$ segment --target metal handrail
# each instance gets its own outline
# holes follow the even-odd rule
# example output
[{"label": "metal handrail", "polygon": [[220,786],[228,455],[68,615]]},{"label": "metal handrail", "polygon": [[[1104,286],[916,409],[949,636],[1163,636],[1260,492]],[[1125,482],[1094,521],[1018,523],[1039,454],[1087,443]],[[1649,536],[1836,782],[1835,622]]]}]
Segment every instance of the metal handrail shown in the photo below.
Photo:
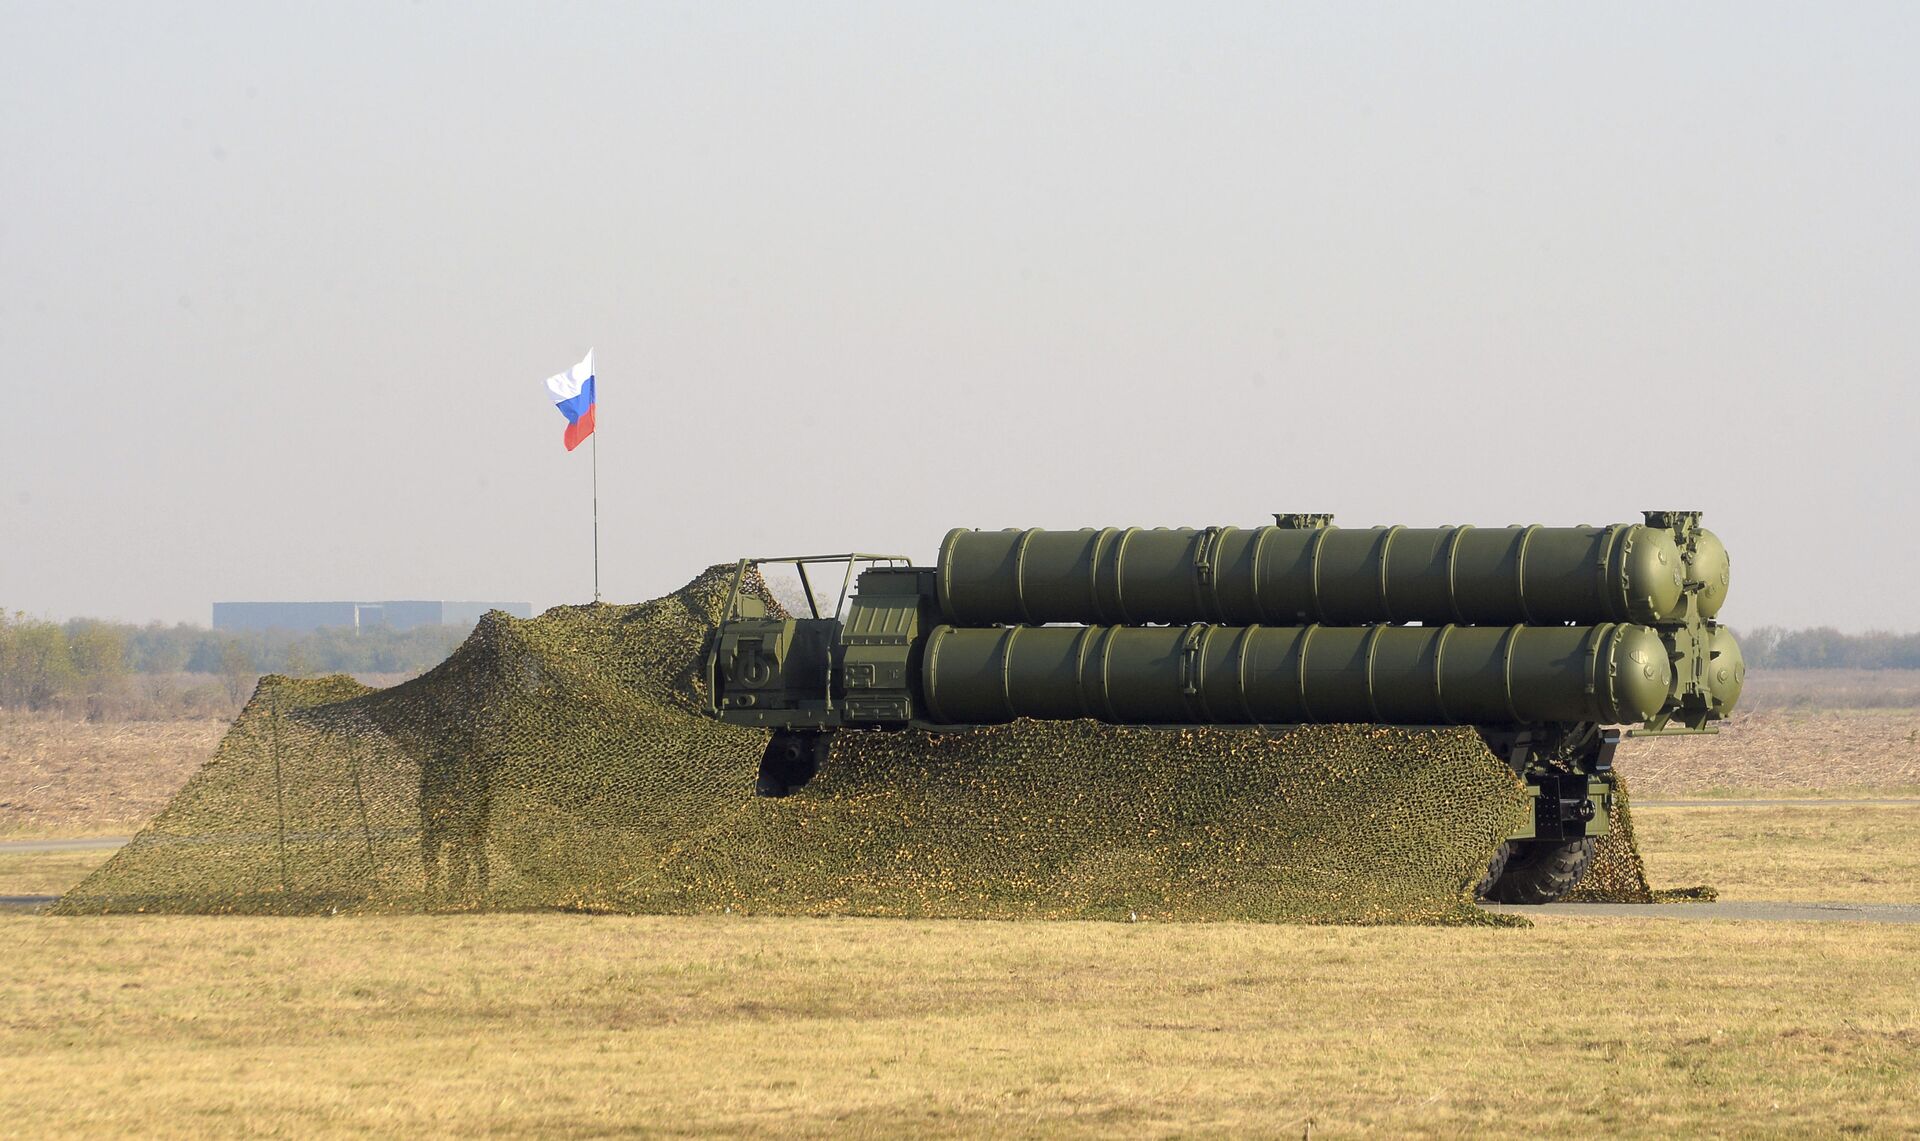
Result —
[{"label": "metal handrail", "polygon": [[812,618],[818,619],[823,617],[807,571],[809,565],[824,563],[844,563],[845,572],[832,618],[838,619],[844,609],[856,564],[910,566],[912,561],[906,556],[857,552],[832,554],[741,558],[737,564],[723,613],[723,621],[738,618],[737,606],[747,569],[769,564],[791,564],[795,566],[806,596]]}]

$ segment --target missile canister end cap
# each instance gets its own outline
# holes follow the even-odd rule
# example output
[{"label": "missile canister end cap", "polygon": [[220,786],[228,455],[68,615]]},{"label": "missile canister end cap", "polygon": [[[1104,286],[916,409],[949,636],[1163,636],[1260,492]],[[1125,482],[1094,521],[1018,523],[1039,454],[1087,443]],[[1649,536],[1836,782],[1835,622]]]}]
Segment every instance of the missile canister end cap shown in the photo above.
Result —
[{"label": "missile canister end cap", "polygon": [[1621,574],[1632,621],[1653,622],[1671,619],[1681,610],[1686,569],[1679,546],[1671,532],[1641,525],[1628,528],[1621,550]]},{"label": "missile canister end cap", "polygon": [[1725,601],[1730,579],[1730,561],[1725,545],[1710,531],[1701,528],[1695,533],[1692,558],[1689,563],[1687,576],[1689,583],[1697,586],[1700,617],[1708,619],[1715,618]]},{"label": "missile canister end cap", "polygon": [[1673,672],[1665,643],[1654,630],[1638,625],[1623,625],[1613,661],[1612,698],[1619,722],[1630,724],[1650,720],[1666,705],[1672,686]]},{"label": "missile canister end cap", "polygon": [[1745,672],[1744,659],[1733,633],[1725,626],[1714,626],[1709,638],[1709,660],[1707,664],[1707,684],[1710,700],[1710,709],[1715,717],[1725,718],[1737,703],[1743,687]]}]

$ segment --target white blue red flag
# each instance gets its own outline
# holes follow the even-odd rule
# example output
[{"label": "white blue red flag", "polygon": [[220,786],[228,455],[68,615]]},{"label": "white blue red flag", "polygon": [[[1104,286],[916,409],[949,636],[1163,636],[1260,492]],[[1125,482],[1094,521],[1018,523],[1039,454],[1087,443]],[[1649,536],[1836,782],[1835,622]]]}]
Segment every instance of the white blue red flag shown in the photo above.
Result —
[{"label": "white blue red flag", "polygon": [[547,378],[546,385],[555,400],[556,406],[569,422],[562,438],[567,451],[573,450],[593,433],[595,425],[595,380],[593,366],[593,353],[590,349],[585,359],[566,372]]}]

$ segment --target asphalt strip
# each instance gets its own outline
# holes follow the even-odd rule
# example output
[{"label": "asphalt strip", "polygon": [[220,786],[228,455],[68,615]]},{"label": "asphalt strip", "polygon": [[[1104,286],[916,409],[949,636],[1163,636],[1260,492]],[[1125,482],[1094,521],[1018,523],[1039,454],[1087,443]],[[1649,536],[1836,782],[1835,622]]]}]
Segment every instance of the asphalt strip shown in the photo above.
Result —
[{"label": "asphalt strip", "polygon": [[0,841],[0,854],[11,853],[42,853],[88,851],[109,851],[116,850],[128,843],[131,838],[124,836],[70,839],[56,839]]},{"label": "asphalt strip", "polygon": [[1920,923],[1920,904],[1832,903],[1757,901],[1717,901],[1658,904],[1606,903],[1558,903],[1539,905],[1481,905],[1488,911],[1522,916],[1740,921],[1889,923],[1900,924]]},{"label": "asphalt strip", "polygon": [[1633,800],[1632,807],[1635,812],[1645,809],[1722,807],[1745,808],[1873,806],[1878,807],[1920,807],[1920,798],[1803,798],[1799,799],[1707,799]]},{"label": "asphalt strip", "polygon": [[53,895],[0,895],[0,911],[14,910],[19,911],[37,911],[51,906],[60,897]]}]

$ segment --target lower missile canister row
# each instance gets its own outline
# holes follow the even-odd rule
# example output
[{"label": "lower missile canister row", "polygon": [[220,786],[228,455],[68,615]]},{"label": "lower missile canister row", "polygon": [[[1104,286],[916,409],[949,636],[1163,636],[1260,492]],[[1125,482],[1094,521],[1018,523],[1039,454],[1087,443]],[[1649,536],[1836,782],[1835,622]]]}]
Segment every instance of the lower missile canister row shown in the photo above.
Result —
[{"label": "lower missile canister row", "polygon": [[1045,719],[1087,718],[1130,724],[1287,724],[1291,723],[1518,724],[1554,722],[1643,723],[1674,713],[1684,700],[1703,701],[1713,717],[1723,716],[1737,701],[1745,670],[1737,646],[1724,627],[1709,628],[1702,677],[1677,678],[1668,646],[1656,630],[1628,622],[1588,626],[1422,627],[1115,626],[966,628],[938,625],[928,635],[920,674],[926,714],[935,722],[989,724],[1024,716]]}]

